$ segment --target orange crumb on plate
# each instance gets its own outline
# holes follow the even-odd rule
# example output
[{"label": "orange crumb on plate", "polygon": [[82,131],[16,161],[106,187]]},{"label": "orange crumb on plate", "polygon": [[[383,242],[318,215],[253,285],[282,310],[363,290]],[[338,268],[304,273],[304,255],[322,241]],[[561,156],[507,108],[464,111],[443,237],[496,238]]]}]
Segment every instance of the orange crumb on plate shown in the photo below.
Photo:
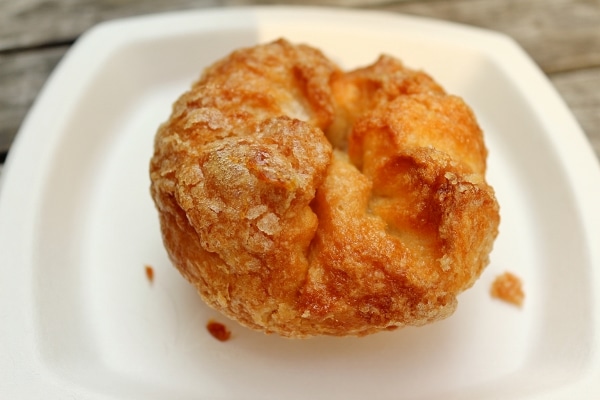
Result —
[{"label": "orange crumb on plate", "polygon": [[491,289],[491,293],[492,297],[499,299],[520,307],[523,303],[525,296],[522,287],[522,282],[517,276],[509,272],[505,272],[497,277],[492,284]]},{"label": "orange crumb on plate", "polygon": [[145,273],[148,280],[151,284],[154,282],[154,268],[149,265],[145,265]]},{"label": "orange crumb on plate", "polygon": [[207,325],[207,329],[212,336],[218,340],[223,342],[229,340],[231,336],[231,333],[224,324],[210,320]]}]

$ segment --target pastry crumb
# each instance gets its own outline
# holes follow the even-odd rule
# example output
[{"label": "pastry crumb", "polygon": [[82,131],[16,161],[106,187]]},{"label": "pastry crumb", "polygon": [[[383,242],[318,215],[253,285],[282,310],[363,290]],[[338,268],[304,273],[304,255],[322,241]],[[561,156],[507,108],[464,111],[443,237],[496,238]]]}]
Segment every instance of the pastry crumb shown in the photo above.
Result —
[{"label": "pastry crumb", "polygon": [[149,265],[145,265],[145,275],[151,285],[154,281],[154,271],[153,267]]},{"label": "pastry crumb", "polygon": [[514,305],[520,307],[523,305],[524,298],[525,296],[522,287],[522,283],[519,277],[509,272],[505,272],[497,277],[492,284],[490,293],[493,298],[496,298]]},{"label": "pastry crumb", "polygon": [[231,336],[231,333],[224,324],[214,321],[210,320],[206,326],[209,333],[216,339],[222,342],[229,340]]}]

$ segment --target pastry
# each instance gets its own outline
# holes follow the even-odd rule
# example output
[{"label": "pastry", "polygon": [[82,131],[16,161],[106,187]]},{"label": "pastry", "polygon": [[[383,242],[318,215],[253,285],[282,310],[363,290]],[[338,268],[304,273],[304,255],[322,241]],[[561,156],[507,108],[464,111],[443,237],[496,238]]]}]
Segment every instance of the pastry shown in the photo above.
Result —
[{"label": "pastry", "polygon": [[316,48],[281,40],[235,51],[206,69],[199,80],[175,102],[170,118],[158,129],[150,168],[151,192],[159,214],[164,244],[175,267],[194,285],[206,303],[249,328],[288,337],[364,335],[399,327],[424,325],[450,316],[457,306],[456,296],[473,285],[487,263],[499,227],[499,208],[492,189],[485,181],[487,151],[481,130],[471,109],[459,97],[448,94],[426,73],[409,69],[394,57],[384,56],[370,66],[345,73]]}]

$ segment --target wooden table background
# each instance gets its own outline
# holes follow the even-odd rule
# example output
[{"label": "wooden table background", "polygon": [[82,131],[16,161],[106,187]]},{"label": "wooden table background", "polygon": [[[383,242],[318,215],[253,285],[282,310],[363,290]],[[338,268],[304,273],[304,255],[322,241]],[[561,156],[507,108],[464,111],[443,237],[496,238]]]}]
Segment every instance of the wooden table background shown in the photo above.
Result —
[{"label": "wooden table background", "polygon": [[600,0],[412,0],[396,1],[374,0],[289,1],[283,2],[236,0],[6,0],[0,0],[0,168],[22,121],[40,89],[55,66],[80,34],[98,22],[116,18],[166,11],[255,4],[304,4],[375,9],[397,13],[430,17],[472,25],[502,32],[514,38],[530,55],[547,75],[573,112],[589,139],[596,153],[600,158]]}]

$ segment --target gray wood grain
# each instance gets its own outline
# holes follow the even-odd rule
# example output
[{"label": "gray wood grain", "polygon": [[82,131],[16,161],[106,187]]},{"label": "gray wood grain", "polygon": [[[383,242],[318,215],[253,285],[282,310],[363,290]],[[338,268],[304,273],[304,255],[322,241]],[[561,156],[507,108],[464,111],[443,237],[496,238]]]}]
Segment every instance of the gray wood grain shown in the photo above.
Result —
[{"label": "gray wood grain", "polygon": [[0,152],[6,152],[22,121],[42,86],[57,63],[67,50],[67,47],[58,47],[43,50],[17,53],[4,55],[0,54]]},{"label": "gray wood grain", "polygon": [[416,2],[379,7],[387,10],[428,17],[443,19],[502,32],[514,38],[532,57],[546,73],[551,73],[600,65],[600,0],[466,0],[448,1],[436,0],[438,1]]},{"label": "gray wood grain", "polygon": [[195,5],[201,8],[218,5],[218,1],[214,0],[194,1],[176,0],[172,2],[152,0],[142,1],[86,0],[59,0],[55,1],[37,0],[2,0],[0,4],[0,50],[33,47],[46,43],[71,41],[90,27],[104,20],[154,12],[162,12],[178,8],[183,9],[191,8]]},{"label": "gray wood grain", "polygon": [[[600,65],[600,0],[434,0],[422,1],[397,1],[387,5],[376,5],[371,8],[449,20],[504,32],[516,39],[547,73]],[[93,25],[104,20],[135,15],[185,9],[214,7],[222,5],[242,5],[254,3],[272,3],[273,1],[230,0],[148,0],[144,1],[128,0],[59,0],[55,1],[39,0],[3,0],[0,4],[0,50],[37,46],[50,42],[63,42],[72,40]],[[369,0],[329,0],[329,4],[370,4]],[[288,1],[284,3],[295,4],[324,3],[321,1]]]},{"label": "gray wood grain", "polygon": [[[270,0],[149,0],[142,1],[128,0],[3,0],[0,3],[0,50],[35,46],[50,41],[57,41],[62,42],[76,37],[93,25],[106,20],[153,13],[157,13],[178,10],[198,9],[224,6],[239,6],[257,4],[278,4],[348,6],[375,6],[391,2],[388,0],[288,0],[284,1]],[[405,2],[396,0],[396,4]]]},{"label": "gray wood grain", "polygon": [[567,104],[574,114],[587,136],[598,157],[600,158],[600,68],[593,68],[591,69],[581,70],[556,74],[551,76],[551,80]]}]

